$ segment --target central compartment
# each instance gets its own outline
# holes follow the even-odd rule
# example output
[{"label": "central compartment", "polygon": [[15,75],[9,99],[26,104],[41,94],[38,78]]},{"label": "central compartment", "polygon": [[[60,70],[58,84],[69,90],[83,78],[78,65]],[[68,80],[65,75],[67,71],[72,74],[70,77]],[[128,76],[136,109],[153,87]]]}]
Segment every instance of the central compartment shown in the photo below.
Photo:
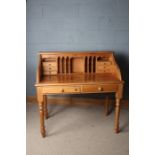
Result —
[{"label": "central compartment", "polygon": [[73,57],[71,60],[71,73],[84,73],[85,70],[84,65],[85,62],[83,57]]}]

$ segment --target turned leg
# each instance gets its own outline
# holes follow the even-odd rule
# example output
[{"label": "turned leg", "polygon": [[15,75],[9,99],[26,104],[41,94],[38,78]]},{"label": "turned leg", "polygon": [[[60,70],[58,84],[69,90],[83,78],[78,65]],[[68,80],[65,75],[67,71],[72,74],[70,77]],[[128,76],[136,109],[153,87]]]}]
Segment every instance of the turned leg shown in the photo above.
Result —
[{"label": "turned leg", "polygon": [[116,98],[115,111],[115,133],[119,133],[119,123],[120,109],[120,99]]},{"label": "turned leg", "polygon": [[42,137],[45,137],[45,132],[44,119],[44,106],[43,102],[39,102],[39,106],[40,120],[40,129]]},{"label": "turned leg", "polygon": [[105,115],[107,116],[109,113],[109,99],[108,94],[105,99]]},{"label": "turned leg", "polygon": [[44,107],[45,119],[49,118],[48,117],[48,113],[47,104],[47,97],[48,96],[44,95]]}]

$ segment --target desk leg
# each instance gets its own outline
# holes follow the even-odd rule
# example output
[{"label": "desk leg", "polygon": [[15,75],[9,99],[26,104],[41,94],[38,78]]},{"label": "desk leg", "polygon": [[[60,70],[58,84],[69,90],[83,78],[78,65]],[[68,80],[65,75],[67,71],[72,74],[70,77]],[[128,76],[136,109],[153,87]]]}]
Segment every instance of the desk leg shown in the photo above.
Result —
[{"label": "desk leg", "polygon": [[45,132],[44,119],[44,106],[43,102],[39,102],[39,106],[40,118],[40,129],[42,137],[45,137]]},{"label": "desk leg", "polygon": [[119,133],[119,123],[120,109],[120,99],[118,98],[116,98],[115,112],[115,133]]},{"label": "desk leg", "polygon": [[106,96],[105,101],[105,115],[107,116],[109,113],[109,98],[110,97]]},{"label": "desk leg", "polygon": [[49,118],[48,117],[48,113],[47,104],[47,97],[48,96],[44,95],[44,107],[45,119]]}]

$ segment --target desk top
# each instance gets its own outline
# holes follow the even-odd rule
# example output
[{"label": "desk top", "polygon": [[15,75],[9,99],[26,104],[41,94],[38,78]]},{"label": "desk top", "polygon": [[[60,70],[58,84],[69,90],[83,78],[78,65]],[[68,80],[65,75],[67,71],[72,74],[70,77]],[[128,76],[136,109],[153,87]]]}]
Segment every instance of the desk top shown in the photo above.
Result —
[{"label": "desk top", "polygon": [[38,85],[37,83],[36,86],[47,85],[58,85],[79,84],[95,84],[100,83],[104,84],[105,82],[105,84],[112,83],[118,83],[123,82],[118,79],[118,78],[111,74],[107,73],[103,74],[69,74],[63,75],[65,74],[60,75],[62,74],[54,75],[49,75],[43,76],[43,77]]}]

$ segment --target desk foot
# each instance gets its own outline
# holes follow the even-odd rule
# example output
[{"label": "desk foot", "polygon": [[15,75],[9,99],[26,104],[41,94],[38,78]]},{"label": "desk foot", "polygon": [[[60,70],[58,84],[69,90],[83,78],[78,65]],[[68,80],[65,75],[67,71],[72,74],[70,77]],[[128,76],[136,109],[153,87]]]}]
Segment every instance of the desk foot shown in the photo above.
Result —
[{"label": "desk foot", "polygon": [[43,102],[39,102],[39,106],[40,120],[40,130],[42,137],[45,137],[45,132],[44,119],[44,106]]},{"label": "desk foot", "polygon": [[119,133],[119,129],[115,129],[115,133],[118,134]]},{"label": "desk foot", "polygon": [[116,98],[115,112],[115,133],[119,133],[119,123],[120,109],[120,99]]},{"label": "desk foot", "polygon": [[42,133],[41,131],[41,134],[43,138],[46,136],[45,132]]},{"label": "desk foot", "polygon": [[109,114],[109,98],[110,97],[106,96],[105,101],[105,116],[108,116]]}]

